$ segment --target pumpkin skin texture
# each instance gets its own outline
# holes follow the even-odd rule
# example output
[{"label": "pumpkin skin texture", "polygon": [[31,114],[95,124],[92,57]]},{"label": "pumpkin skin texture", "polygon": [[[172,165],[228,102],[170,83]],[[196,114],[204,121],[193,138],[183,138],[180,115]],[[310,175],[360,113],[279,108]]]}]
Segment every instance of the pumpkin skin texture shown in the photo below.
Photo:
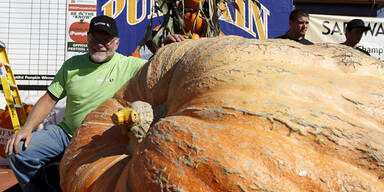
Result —
[{"label": "pumpkin skin texture", "polygon": [[[151,60],[121,89],[114,96],[88,115],[73,137],[65,153],[60,166],[62,191],[194,191],[371,191],[384,191],[384,136],[383,132],[384,126],[384,63],[346,46],[334,44],[302,45],[293,41],[280,39],[260,40],[229,36],[213,38],[204,38],[171,44],[161,48]],[[152,125],[142,143],[137,144],[129,154],[129,140],[107,116],[137,100],[146,101],[153,106],[157,120]],[[158,115],[165,110],[167,115]]]}]

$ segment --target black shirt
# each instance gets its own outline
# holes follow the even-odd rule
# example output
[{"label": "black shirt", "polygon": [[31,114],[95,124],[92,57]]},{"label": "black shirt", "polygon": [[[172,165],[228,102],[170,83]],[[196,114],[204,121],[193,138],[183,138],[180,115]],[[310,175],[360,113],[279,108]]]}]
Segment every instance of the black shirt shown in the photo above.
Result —
[{"label": "black shirt", "polygon": [[312,45],[315,44],[310,41],[304,38],[303,38],[300,40],[295,39],[291,38],[286,34],[285,35],[277,37],[277,38],[282,39],[288,39],[293,40],[302,44],[307,45]]},{"label": "black shirt", "polygon": [[[358,47],[354,48],[364,53],[369,56],[370,56],[369,52],[361,48]],[[347,45],[344,43],[340,43],[340,44],[348,46],[349,45]]]},{"label": "black shirt", "polygon": [[368,55],[369,56],[370,56],[369,52],[361,48],[357,47],[356,48],[356,49]]}]

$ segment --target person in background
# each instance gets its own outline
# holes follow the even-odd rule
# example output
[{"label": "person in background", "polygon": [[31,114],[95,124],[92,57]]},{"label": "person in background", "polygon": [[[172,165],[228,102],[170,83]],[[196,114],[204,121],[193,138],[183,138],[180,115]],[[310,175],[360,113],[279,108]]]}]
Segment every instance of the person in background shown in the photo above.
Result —
[{"label": "person in background", "polygon": [[[47,91],[37,102],[34,106],[23,128],[15,134],[9,139],[5,150],[9,164],[16,176],[23,191],[55,191],[55,188],[50,185],[47,181],[44,169],[45,166],[54,162],[59,162],[68,144],[76,129],[85,118],[87,114],[91,112],[107,99],[112,97],[146,62],[145,60],[133,57],[124,56],[116,52],[120,42],[118,34],[118,30],[114,19],[107,16],[96,16],[91,21],[88,36],[88,53],[70,58],[64,63],[49,86]],[[57,102],[66,96],[66,107],[63,120],[56,125],[49,125],[38,131],[34,131],[40,123],[45,119]]]},{"label": "person in background", "polygon": [[300,9],[295,9],[290,13],[289,20],[290,29],[289,30],[285,35],[277,37],[277,38],[284,39],[288,39],[293,40],[302,44],[308,45],[312,45],[313,43],[305,38],[305,35],[307,31],[309,23],[309,14],[307,11]]},{"label": "person in background", "polygon": [[346,41],[342,43],[341,44],[349,46],[354,48],[368,55],[370,55],[368,51],[365,50],[360,48],[357,46],[361,39],[364,32],[370,30],[370,27],[364,25],[364,22],[360,19],[353,19],[347,23],[346,32],[345,30]]}]

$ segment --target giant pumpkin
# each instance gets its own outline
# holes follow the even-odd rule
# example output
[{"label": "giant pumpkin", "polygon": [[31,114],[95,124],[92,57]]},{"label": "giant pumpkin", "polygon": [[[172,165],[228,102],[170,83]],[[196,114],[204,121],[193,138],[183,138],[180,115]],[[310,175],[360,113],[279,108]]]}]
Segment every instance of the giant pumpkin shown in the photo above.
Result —
[{"label": "giant pumpkin", "polygon": [[[363,191],[384,191],[384,63],[346,46],[334,44],[304,45],[288,40],[259,40],[229,36],[208,39],[190,40],[165,46],[114,96],[88,115],[73,137],[61,162],[61,185],[64,191],[126,191],[135,192],[180,191],[206,192],[211,191]],[[136,100],[146,101],[153,106],[156,118],[144,140],[136,145],[130,145],[130,138],[121,133],[120,127],[113,125],[111,115]]]}]

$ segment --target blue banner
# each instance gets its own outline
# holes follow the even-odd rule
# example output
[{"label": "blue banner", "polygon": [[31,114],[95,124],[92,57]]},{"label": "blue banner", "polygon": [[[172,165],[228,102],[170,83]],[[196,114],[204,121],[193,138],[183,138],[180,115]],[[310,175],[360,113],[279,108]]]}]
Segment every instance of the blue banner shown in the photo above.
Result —
[{"label": "blue banner", "polygon": [[[230,5],[224,5],[220,8],[227,7],[228,11],[224,12],[220,19],[221,31],[226,35],[237,35],[249,38],[267,39],[276,37],[287,32],[289,28],[288,22],[289,18],[289,14],[292,9],[292,0],[260,0],[261,6],[257,6],[249,2],[252,0],[236,0],[239,10],[235,9]],[[107,15],[116,19],[119,31],[119,36],[121,40],[120,46],[117,52],[128,55],[134,51],[144,36],[146,28],[149,23],[151,16],[153,19],[153,26],[156,26],[160,24],[162,20],[161,13],[154,10],[154,0],[98,0],[97,5],[97,15]]]}]

